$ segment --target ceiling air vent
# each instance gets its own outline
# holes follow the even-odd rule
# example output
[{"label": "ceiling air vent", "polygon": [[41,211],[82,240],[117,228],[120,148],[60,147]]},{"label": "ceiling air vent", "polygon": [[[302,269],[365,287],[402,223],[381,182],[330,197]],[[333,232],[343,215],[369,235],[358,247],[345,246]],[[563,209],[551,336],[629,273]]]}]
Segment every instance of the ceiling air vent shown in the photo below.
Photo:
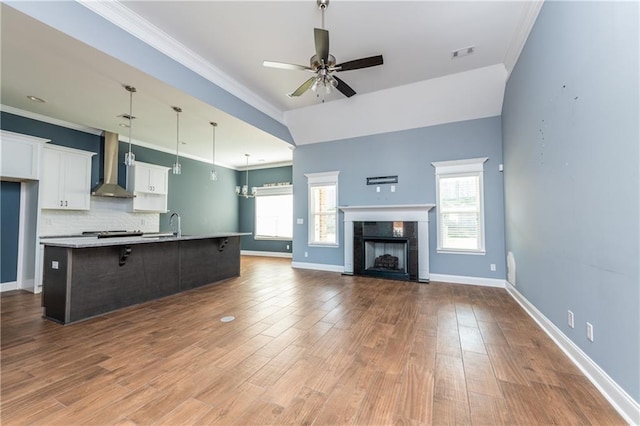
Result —
[{"label": "ceiling air vent", "polygon": [[469,55],[475,52],[475,46],[471,46],[460,49],[451,52],[451,58],[454,59],[465,56]]}]

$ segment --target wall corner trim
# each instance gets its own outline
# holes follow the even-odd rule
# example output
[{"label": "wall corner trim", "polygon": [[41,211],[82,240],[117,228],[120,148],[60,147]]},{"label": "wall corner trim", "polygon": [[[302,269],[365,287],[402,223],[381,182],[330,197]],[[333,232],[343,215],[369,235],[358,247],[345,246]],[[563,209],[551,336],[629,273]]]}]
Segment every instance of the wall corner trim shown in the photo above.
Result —
[{"label": "wall corner trim", "polygon": [[245,250],[241,250],[241,255],[252,256],[272,257],[283,258],[292,258],[292,253],[286,252],[259,251]]},{"label": "wall corner trim", "polygon": [[505,288],[505,280],[503,279],[486,278],[480,277],[462,276],[442,274],[438,274],[430,273],[430,282],[440,282],[457,284],[472,285],[490,287]]},{"label": "wall corner trim", "polygon": [[306,269],[322,271],[342,273],[344,272],[344,266],[342,265],[318,264],[316,263],[298,262],[292,262],[292,267],[298,269]]},{"label": "wall corner trim", "polygon": [[554,342],[583,373],[629,424],[640,424],[640,405],[628,394],[605,372],[574,343],[545,316],[507,281],[506,288],[509,293]]}]

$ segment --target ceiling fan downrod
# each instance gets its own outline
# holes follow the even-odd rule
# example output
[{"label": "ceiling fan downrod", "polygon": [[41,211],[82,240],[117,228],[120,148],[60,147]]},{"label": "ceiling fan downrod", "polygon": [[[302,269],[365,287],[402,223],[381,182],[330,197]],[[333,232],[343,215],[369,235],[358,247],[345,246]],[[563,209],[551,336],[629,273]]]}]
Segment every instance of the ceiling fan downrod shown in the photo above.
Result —
[{"label": "ceiling fan downrod", "polygon": [[320,9],[321,9],[322,15],[322,19],[321,24],[322,24],[321,28],[325,30],[325,11],[326,9],[329,5],[329,0],[317,0],[317,4]]}]

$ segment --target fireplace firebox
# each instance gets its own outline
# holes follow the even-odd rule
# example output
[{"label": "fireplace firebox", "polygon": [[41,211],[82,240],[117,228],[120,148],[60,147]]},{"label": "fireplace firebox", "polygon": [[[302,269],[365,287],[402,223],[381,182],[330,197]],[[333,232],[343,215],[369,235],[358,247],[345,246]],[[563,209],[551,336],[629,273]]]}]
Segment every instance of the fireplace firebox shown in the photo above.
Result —
[{"label": "fireplace firebox", "polygon": [[418,281],[418,255],[417,222],[353,222],[354,230],[354,274],[373,276],[390,279]]}]

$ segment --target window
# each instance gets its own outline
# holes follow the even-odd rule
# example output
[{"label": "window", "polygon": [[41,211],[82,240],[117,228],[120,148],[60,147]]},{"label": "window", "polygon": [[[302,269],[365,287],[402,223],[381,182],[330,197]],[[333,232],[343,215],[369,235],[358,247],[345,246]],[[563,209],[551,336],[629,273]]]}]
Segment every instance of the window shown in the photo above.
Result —
[{"label": "window", "polygon": [[437,251],[443,253],[462,253],[485,254],[484,233],[483,175],[483,165],[487,158],[476,158],[464,160],[436,162],[432,163],[436,170],[437,214],[437,230],[438,238]]},{"label": "window", "polygon": [[308,243],[311,245],[338,246],[338,172],[327,172],[321,173],[306,174],[308,182],[309,211],[308,228]]},{"label": "window", "polygon": [[291,185],[282,185],[284,186],[261,187],[257,188],[255,203],[255,239],[260,239],[291,240],[293,228],[293,198]]}]

